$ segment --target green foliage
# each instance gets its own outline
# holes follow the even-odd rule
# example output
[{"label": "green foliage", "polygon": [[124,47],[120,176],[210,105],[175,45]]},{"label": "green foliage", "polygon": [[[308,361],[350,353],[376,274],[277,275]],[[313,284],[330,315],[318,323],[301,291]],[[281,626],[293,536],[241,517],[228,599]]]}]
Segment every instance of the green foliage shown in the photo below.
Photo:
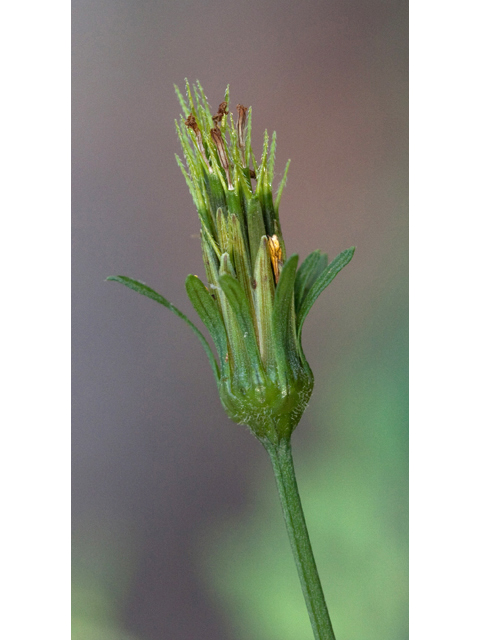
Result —
[{"label": "green foliage", "polygon": [[191,302],[210,334],[213,340],[220,358],[222,376],[225,375],[224,369],[227,365],[226,361],[227,355],[227,337],[224,324],[219,310],[212,297],[203,283],[198,277],[190,274],[187,278],[185,284],[186,290]]},{"label": "green foliage", "polygon": [[275,199],[275,208],[278,218],[278,212],[281,199],[287,180],[287,178],[288,172],[291,161],[290,158],[287,162],[284,172],[284,174],[280,183],[276,198]]},{"label": "green foliage", "polygon": [[299,339],[301,339],[303,324],[307,316],[318,297],[333,280],[338,274],[351,260],[355,251],[355,246],[339,254],[326,268],[322,270],[310,287],[304,298],[297,315],[297,328]]},{"label": "green foliage", "polygon": [[326,253],[317,250],[308,255],[300,267],[297,274],[295,284],[295,311],[297,316],[306,296],[320,275],[327,266],[328,262],[328,257]]},{"label": "green foliage", "polygon": [[220,275],[219,282],[220,286],[226,297],[229,305],[231,306],[235,320],[231,327],[229,336],[231,341],[237,346],[237,352],[243,351],[243,345],[247,353],[247,359],[245,370],[238,372],[241,378],[250,379],[252,375],[256,384],[261,384],[264,378],[263,369],[261,364],[259,351],[255,336],[255,331],[248,303],[244,292],[238,280],[228,273]]},{"label": "green foliage", "polygon": [[289,379],[297,373],[292,366],[299,355],[295,333],[295,319],[293,305],[295,275],[298,262],[298,255],[294,254],[287,261],[283,267],[275,293],[273,312],[273,329],[275,349],[279,372],[280,384],[284,385],[287,392]]}]

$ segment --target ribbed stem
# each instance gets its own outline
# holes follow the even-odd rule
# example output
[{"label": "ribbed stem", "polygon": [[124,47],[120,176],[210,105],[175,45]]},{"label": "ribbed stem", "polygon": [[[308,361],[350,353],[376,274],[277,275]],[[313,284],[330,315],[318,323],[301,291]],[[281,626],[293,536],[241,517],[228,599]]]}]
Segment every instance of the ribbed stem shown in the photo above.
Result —
[{"label": "ribbed stem", "polygon": [[288,440],[283,440],[276,446],[268,442],[263,444],[271,458],[285,521],[290,542],[314,634],[315,640],[335,640],[334,634],[322,589],[306,525],[296,480],[290,443]]}]

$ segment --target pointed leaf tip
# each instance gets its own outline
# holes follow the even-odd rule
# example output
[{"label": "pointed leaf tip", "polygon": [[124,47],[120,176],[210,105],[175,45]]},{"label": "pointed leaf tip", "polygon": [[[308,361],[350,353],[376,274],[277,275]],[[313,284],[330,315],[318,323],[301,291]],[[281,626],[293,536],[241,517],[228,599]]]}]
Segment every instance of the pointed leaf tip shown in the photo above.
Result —
[{"label": "pointed leaf tip", "polygon": [[153,289],[141,282],[125,276],[109,276],[106,281],[113,281],[121,283],[134,291],[151,299],[164,306],[184,321],[193,331],[201,343],[206,353],[217,381],[218,383],[220,375],[218,365],[210,346],[203,335],[197,327],[189,320],[187,316],[166,299]]},{"label": "pointed leaf tip", "polygon": [[304,322],[313,305],[318,297],[333,280],[340,271],[349,263],[353,256],[355,251],[355,247],[351,247],[338,255],[332,261],[320,274],[311,287],[302,304],[297,316],[297,330],[299,339],[301,339],[301,334]]},{"label": "pointed leaf tip", "polygon": [[328,257],[326,253],[319,250],[315,250],[307,256],[299,268],[296,276],[295,285],[295,311],[298,314],[305,299],[313,284],[328,265]]}]

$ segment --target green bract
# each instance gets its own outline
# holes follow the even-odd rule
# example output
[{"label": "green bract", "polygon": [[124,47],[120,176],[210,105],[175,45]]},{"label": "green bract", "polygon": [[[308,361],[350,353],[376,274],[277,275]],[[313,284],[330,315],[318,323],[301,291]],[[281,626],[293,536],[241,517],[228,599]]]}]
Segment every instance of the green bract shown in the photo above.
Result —
[{"label": "green bract", "polygon": [[175,123],[186,165],[177,157],[177,161],[186,181],[198,213],[201,225],[201,245],[206,274],[205,285],[197,276],[189,275],[186,280],[186,290],[195,309],[212,337],[218,356],[217,361],[204,337],[180,311],[146,285],[122,276],[112,278],[166,306],[189,324],[201,339],[215,374],[222,403],[229,416],[236,422],[246,424],[260,440],[275,444],[289,437],[301,418],[312,392],[314,379],[301,347],[301,334],[304,321],[315,300],[353,256],[354,247],[344,251],[329,264],[325,253],[316,250],[308,256],[297,271],[298,255],[287,256],[279,218],[279,204],[287,178],[288,162],[275,199],[272,190],[276,142],[276,133],[272,135],[271,144],[266,131],[261,159],[257,162],[251,148],[252,110],[237,104],[237,121],[229,110],[229,90],[216,113],[212,114],[203,90],[198,81],[192,90],[187,81],[187,100],[175,86],[183,113],[182,119]]}]

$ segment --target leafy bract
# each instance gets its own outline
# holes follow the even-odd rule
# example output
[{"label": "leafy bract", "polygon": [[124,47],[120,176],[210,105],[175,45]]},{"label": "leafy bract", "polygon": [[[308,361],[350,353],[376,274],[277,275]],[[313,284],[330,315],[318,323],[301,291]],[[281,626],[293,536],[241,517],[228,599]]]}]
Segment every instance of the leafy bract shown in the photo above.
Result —
[{"label": "leafy bract", "polygon": [[340,271],[349,263],[353,256],[356,247],[352,247],[341,253],[323,270],[315,281],[311,286],[301,306],[297,315],[297,330],[299,339],[301,338],[301,334],[304,322],[308,314],[318,297],[322,292],[333,280]]},{"label": "leafy bract", "polygon": [[125,276],[109,276],[107,280],[121,283],[134,291],[151,299],[164,306],[180,318],[185,321],[194,332],[200,341],[206,353],[214,373],[217,383],[220,375],[218,365],[208,342],[198,328],[178,309],[166,299],[153,289],[140,282]]},{"label": "leafy bract", "polygon": [[298,269],[295,282],[295,310],[297,315],[307,295],[313,284],[318,278],[322,272],[328,265],[328,257],[326,253],[317,250],[309,254]]},{"label": "leafy bract", "polygon": [[284,378],[288,370],[291,359],[296,356],[295,322],[293,312],[293,301],[295,277],[298,260],[298,254],[291,255],[283,266],[275,294],[273,309],[273,329],[275,350],[279,372]]},{"label": "leafy bract", "polygon": [[[232,309],[235,321],[235,325],[229,333],[230,340],[243,344],[248,356],[248,366],[252,367],[254,373],[257,380],[263,379],[263,372],[252,318],[250,312],[249,305],[245,294],[238,280],[228,273],[219,276],[219,284],[229,303]],[[248,375],[248,371],[243,373]]]},{"label": "leafy bract", "polygon": [[227,337],[224,324],[218,307],[202,281],[197,276],[188,275],[185,284],[186,290],[191,302],[210,334],[213,340],[219,356],[222,373],[227,361]]}]

